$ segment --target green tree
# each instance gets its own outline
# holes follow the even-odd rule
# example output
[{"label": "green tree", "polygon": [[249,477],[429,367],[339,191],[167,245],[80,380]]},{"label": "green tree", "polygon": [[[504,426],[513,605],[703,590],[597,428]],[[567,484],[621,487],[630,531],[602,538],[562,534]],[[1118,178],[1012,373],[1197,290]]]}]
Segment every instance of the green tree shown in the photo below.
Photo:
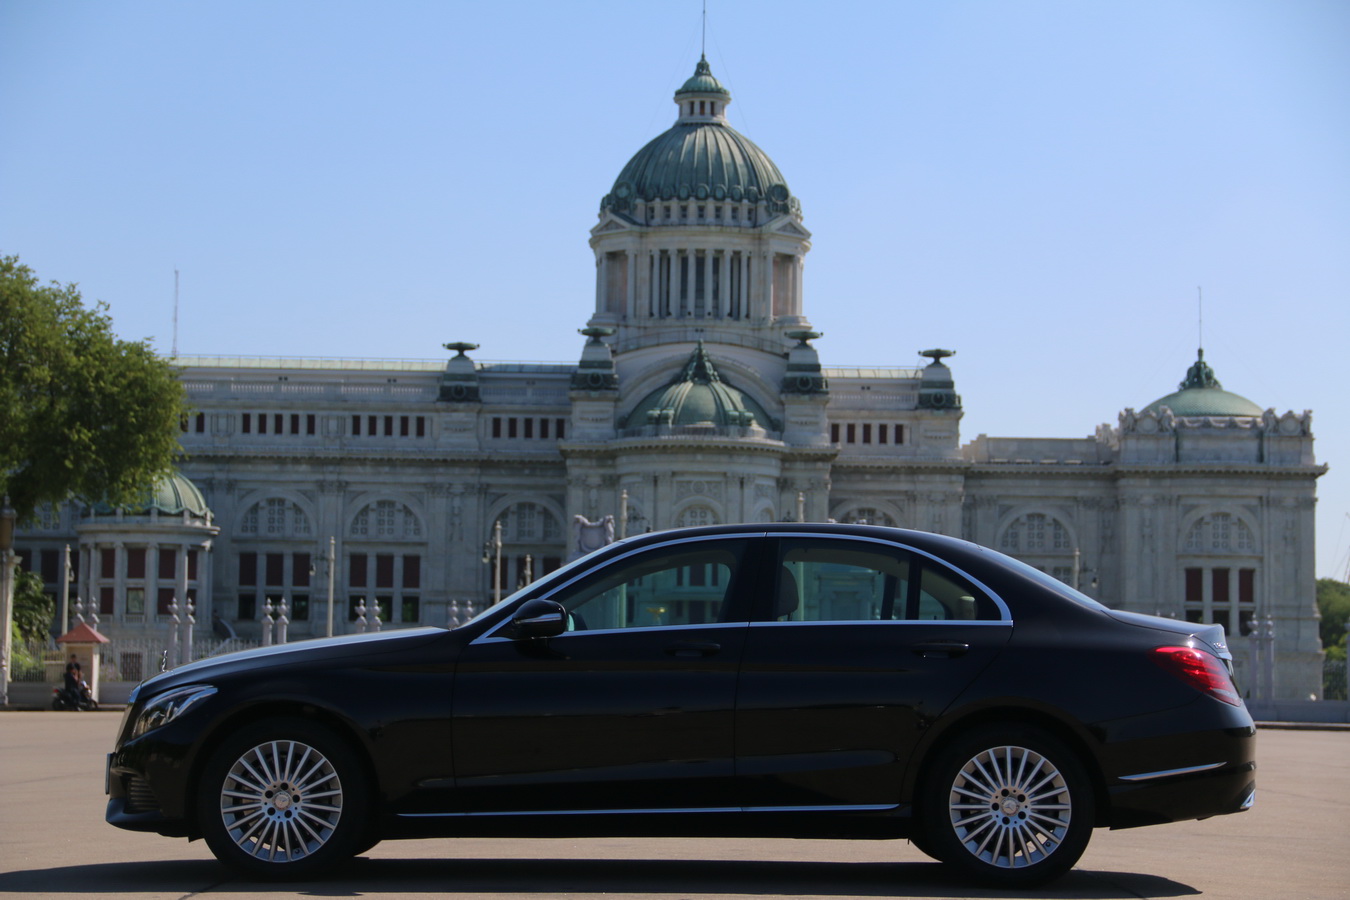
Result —
[{"label": "green tree", "polygon": [[16,570],[13,622],[13,638],[16,643],[31,641],[44,642],[49,638],[49,631],[55,615],[55,600],[45,593],[41,578],[35,573],[23,570]]},{"label": "green tree", "polygon": [[119,505],[136,502],[159,476],[168,472],[180,450],[178,437],[185,410],[185,393],[170,364],[156,356],[147,343],[123,341],[114,336],[104,303],[86,309],[76,285],[40,284],[33,271],[13,256],[0,258],[0,494],[8,495],[21,519],[29,517],[40,504],[61,502],[72,496]]},{"label": "green tree", "polygon": [[1346,649],[1346,624],[1350,617],[1350,584],[1329,578],[1321,578],[1316,581],[1316,599],[1321,618],[1319,629],[1323,648],[1334,658],[1345,659]]}]

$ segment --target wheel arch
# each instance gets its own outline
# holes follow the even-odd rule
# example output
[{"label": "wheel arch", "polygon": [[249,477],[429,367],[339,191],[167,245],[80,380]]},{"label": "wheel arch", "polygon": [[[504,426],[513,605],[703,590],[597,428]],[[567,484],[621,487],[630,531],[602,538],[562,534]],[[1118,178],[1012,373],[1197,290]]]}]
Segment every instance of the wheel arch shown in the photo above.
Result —
[{"label": "wheel arch", "polygon": [[947,747],[975,729],[993,726],[1031,727],[1044,731],[1062,743],[1076,755],[1091,783],[1095,806],[1094,828],[1110,824],[1111,812],[1110,797],[1102,771],[1092,745],[1098,740],[1089,730],[1047,710],[1026,706],[996,706],[973,710],[940,726],[931,732],[923,742],[915,756],[916,763],[908,768],[904,786],[906,796],[913,798],[915,827],[922,819],[923,786],[927,781],[931,770]]},{"label": "wheel arch", "polygon": [[[372,809],[371,821],[377,820],[382,792],[376,768],[371,758],[370,747],[355,724],[331,710],[306,701],[287,698],[276,698],[258,702],[235,710],[219,721],[199,743],[202,748],[213,748],[225,736],[264,720],[293,718],[321,726],[329,731],[352,751],[362,769],[363,780],[369,787],[368,801]],[[187,824],[189,838],[195,840],[202,836],[198,822],[197,787],[212,753],[202,750],[191,762],[184,792],[184,820]]]}]

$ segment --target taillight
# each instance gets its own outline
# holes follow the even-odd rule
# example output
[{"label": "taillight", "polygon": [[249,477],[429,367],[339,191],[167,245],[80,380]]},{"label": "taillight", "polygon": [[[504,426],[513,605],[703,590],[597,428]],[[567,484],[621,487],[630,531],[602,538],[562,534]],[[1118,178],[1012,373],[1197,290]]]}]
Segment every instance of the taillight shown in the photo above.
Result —
[{"label": "taillight", "polygon": [[1153,649],[1152,659],[1163,668],[1198,690],[1233,706],[1242,706],[1242,701],[1231,678],[1221,661],[1210,653],[1190,647],[1168,646]]}]

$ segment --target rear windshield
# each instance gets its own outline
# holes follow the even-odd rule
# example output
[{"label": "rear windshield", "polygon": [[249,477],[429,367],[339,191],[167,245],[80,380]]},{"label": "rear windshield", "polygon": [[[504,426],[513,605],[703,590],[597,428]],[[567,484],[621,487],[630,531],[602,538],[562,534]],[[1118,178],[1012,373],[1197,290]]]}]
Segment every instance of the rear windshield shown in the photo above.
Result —
[{"label": "rear windshield", "polygon": [[1110,608],[1049,574],[1017,559],[987,548],[981,548],[994,555],[1003,566],[1025,576],[1058,595],[1089,609],[1107,612]]}]

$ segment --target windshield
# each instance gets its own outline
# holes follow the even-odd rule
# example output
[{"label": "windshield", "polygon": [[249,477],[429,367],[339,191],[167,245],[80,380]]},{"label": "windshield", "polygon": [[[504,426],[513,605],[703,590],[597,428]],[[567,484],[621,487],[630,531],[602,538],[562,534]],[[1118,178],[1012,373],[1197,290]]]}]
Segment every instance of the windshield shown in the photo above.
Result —
[{"label": "windshield", "polygon": [[515,591],[498,602],[481,611],[458,627],[474,623],[527,594],[534,593],[544,584],[553,582],[585,564],[594,556],[632,539],[628,538],[599,548],[587,554],[570,561],[553,571]]}]

